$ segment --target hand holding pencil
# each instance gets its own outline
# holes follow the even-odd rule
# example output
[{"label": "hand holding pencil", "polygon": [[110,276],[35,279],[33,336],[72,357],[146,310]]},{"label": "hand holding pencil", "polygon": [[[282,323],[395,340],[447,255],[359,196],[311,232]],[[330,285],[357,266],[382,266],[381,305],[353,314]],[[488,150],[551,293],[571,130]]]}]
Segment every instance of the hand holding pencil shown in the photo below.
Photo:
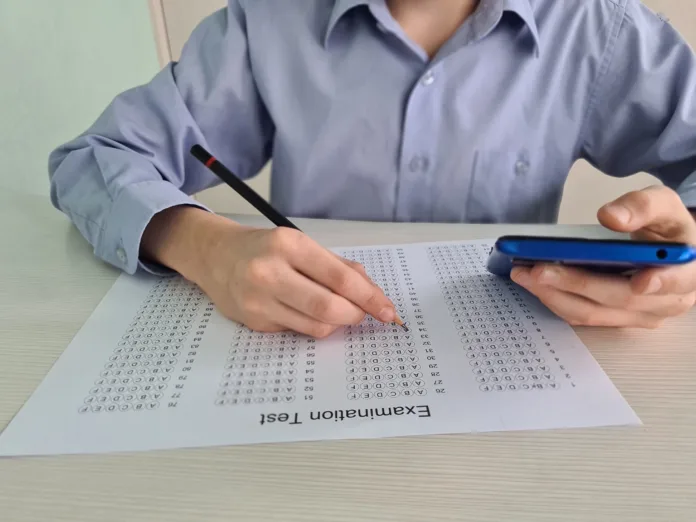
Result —
[{"label": "hand holding pencil", "polygon": [[367,313],[385,322],[396,321],[395,309],[388,298],[357,269],[322,247],[300,231],[283,227],[272,229],[241,228],[224,232],[228,239],[220,242],[210,252],[209,260],[219,267],[205,272],[199,281],[201,285],[226,315],[243,323],[257,331],[274,332],[288,329],[319,338],[327,337],[340,326],[359,323]]},{"label": "hand holding pencil", "polygon": [[318,244],[273,208],[205,151],[194,148],[191,153],[278,226],[269,230],[242,226],[228,219],[194,207],[174,207],[154,217],[143,236],[144,255],[170,267],[198,285],[210,298],[224,315],[257,331],[272,332],[291,330],[318,338],[326,337],[342,326],[361,323],[366,313],[385,323],[396,323],[407,329],[396,313],[395,306],[377,285],[372,282],[361,265],[340,257]]}]

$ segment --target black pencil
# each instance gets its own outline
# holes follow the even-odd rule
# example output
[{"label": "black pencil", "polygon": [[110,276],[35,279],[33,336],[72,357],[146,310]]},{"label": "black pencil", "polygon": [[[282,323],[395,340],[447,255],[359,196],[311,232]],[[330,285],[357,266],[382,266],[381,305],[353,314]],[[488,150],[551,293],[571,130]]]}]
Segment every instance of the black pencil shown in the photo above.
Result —
[{"label": "black pencil", "polygon": [[[300,229],[274,208],[242,180],[233,173],[211,154],[200,145],[196,144],[191,149],[191,154],[209,169],[266,217],[277,226],[292,228],[299,231]],[[397,316],[395,322],[408,333],[409,329],[403,321]]]},{"label": "black pencil", "polygon": [[196,144],[191,149],[191,154],[233,189],[267,218],[277,226],[300,230],[297,226],[280,213],[243,181],[239,178],[200,145]]}]

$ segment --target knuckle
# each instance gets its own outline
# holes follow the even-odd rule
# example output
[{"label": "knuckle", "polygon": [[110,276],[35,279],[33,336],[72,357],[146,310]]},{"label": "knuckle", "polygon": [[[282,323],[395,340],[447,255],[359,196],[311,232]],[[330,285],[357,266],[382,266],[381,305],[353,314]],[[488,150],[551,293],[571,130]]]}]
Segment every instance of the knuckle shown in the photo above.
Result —
[{"label": "knuckle", "polygon": [[591,279],[587,274],[580,271],[569,268],[552,267],[549,269],[556,273],[559,282],[557,287],[583,295],[586,295],[593,290],[593,285]]},{"label": "knuckle", "polygon": [[365,319],[366,315],[363,311],[359,311],[354,314],[354,315],[351,321],[350,322],[351,325],[358,325]]},{"label": "knuckle", "polygon": [[239,307],[232,307],[225,304],[220,305],[222,306],[218,306],[218,309],[222,315],[222,316],[231,321],[243,323],[243,318],[239,317],[242,315],[243,310],[240,310]]},{"label": "knuckle", "polygon": [[690,281],[681,274],[676,271],[663,273],[662,282],[662,287],[663,293],[667,294],[671,293],[680,295],[687,299],[691,297],[695,292],[693,290],[696,279],[694,279],[694,282]]},{"label": "knuckle", "polygon": [[641,304],[643,300],[641,296],[631,292],[624,294],[620,295],[617,300],[617,307],[622,308],[628,310],[637,310],[641,308]]},{"label": "knuckle", "polygon": [[287,252],[291,251],[298,247],[301,240],[296,230],[285,227],[278,227],[270,232],[270,241],[271,247],[274,251]]},{"label": "knuckle", "polygon": [[327,337],[335,331],[336,327],[328,324],[320,323],[313,323],[308,329],[308,335],[315,338],[322,339]]},{"label": "knuckle", "polygon": [[334,281],[335,289],[336,293],[344,296],[348,294],[352,287],[352,281],[349,273],[341,270],[336,270],[336,273],[332,275],[332,281]]},{"label": "knuckle", "polygon": [[251,320],[258,320],[263,315],[264,311],[264,307],[262,302],[260,299],[253,297],[247,297],[243,299],[242,306],[245,314],[249,316]]},{"label": "knuckle", "polygon": [[379,311],[383,307],[388,304],[384,302],[388,299],[384,296],[381,290],[377,288],[373,288],[370,292],[365,301],[363,305],[365,309],[371,310],[375,310]]},{"label": "knuckle", "polygon": [[658,209],[663,207],[676,208],[684,205],[678,193],[671,188],[664,185],[654,185],[642,190],[633,191],[629,193],[629,199],[634,207],[637,211],[646,215],[651,215],[656,213]]},{"label": "knuckle", "polygon": [[261,284],[269,284],[273,282],[273,269],[272,264],[268,259],[260,258],[254,258],[248,263],[247,270],[247,277],[252,283]]},{"label": "knuckle", "polygon": [[581,314],[574,311],[571,313],[567,313],[563,310],[560,309],[552,303],[545,300],[546,299],[541,299],[542,303],[553,313],[562,320],[566,322],[572,326],[583,326],[584,324],[583,318]]},{"label": "knuckle", "polygon": [[654,204],[654,199],[649,191],[634,191],[630,193],[630,200],[635,210],[644,215],[650,214]]},{"label": "knuckle", "polygon": [[696,292],[688,295],[682,296],[680,295],[674,308],[674,314],[679,316],[687,313],[693,308],[696,303]]},{"label": "knuckle", "polygon": [[531,268],[530,274],[532,278],[533,281],[537,281],[542,277],[544,272],[547,268],[539,263]]},{"label": "knuckle", "polygon": [[363,264],[359,262],[354,261],[350,261],[350,265],[356,270],[362,273],[366,273],[366,270]]},{"label": "knuckle", "polygon": [[665,319],[661,318],[657,318],[655,319],[651,319],[647,321],[642,325],[644,329],[651,330],[656,330],[662,327],[665,321]]},{"label": "knuckle", "polygon": [[583,310],[575,313],[574,319],[576,322],[575,326],[594,326],[599,324],[598,320],[597,313],[591,310]]},{"label": "knuckle", "polygon": [[656,189],[660,197],[667,203],[671,205],[677,204],[677,203],[681,204],[682,203],[681,199],[676,191],[664,185],[658,185]]},{"label": "knuckle", "polygon": [[573,317],[564,318],[561,316],[562,319],[566,320],[567,323],[571,326],[581,326],[577,318]]},{"label": "knuckle", "polygon": [[346,264],[352,269],[362,274],[366,274],[366,271],[364,267],[361,263],[351,260],[347,260]]},{"label": "knuckle", "polygon": [[573,316],[566,319],[566,321],[572,326],[585,326],[585,324],[579,317]]},{"label": "knuckle", "polygon": [[696,306],[696,292],[691,292],[685,299],[686,302],[688,307],[687,309],[690,310]]},{"label": "knuckle", "polygon": [[591,283],[590,277],[586,275],[582,274],[574,274],[566,276],[568,277],[570,289],[574,290],[583,295],[588,295],[592,290],[593,285]]},{"label": "knuckle", "polygon": [[308,306],[308,311],[311,317],[321,320],[328,320],[331,316],[335,309],[334,300],[329,297],[321,296],[310,298]]},{"label": "knuckle", "polygon": [[269,333],[280,331],[280,328],[277,326],[264,320],[256,318],[251,318],[244,322],[246,326],[253,331]]},{"label": "knuckle", "polygon": [[693,308],[696,303],[696,294],[685,295],[675,296],[669,303],[662,306],[654,312],[657,316],[663,319],[677,317],[681,316],[689,312]]}]

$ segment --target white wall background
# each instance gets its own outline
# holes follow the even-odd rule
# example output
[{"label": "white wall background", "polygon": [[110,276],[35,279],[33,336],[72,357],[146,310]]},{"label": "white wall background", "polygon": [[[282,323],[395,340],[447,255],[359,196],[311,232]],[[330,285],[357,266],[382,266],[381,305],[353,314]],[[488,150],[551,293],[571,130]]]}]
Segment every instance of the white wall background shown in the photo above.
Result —
[{"label": "white wall background", "polygon": [[0,189],[48,195],[49,185],[47,165],[50,150],[85,130],[118,92],[149,80],[159,68],[147,0],[0,0]]},{"label": "white wall background", "polygon": [[[616,179],[602,174],[584,162],[578,162],[572,170],[567,182],[559,218],[560,223],[596,223],[596,212],[603,204],[628,191],[641,188],[659,182],[653,177],[642,172],[626,179]],[[167,30],[158,35],[161,47],[171,53],[171,57],[176,60],[180,54],[183,45],[196,24],[205,16],[226,5],[226,0],[152,0],[162,11],[162,29]],[[692,46],[696,46],[696,3],[692,0],[644,0],[645,5],[667,16],[675,27],[691,42]],[[257,213],[248,204],[226,187],[218,187],[199,194],[197,198],[217,211],[236,213]],[[248,183],[263,196],[268,198],[269,170],[267,166],[258,177]]]}]

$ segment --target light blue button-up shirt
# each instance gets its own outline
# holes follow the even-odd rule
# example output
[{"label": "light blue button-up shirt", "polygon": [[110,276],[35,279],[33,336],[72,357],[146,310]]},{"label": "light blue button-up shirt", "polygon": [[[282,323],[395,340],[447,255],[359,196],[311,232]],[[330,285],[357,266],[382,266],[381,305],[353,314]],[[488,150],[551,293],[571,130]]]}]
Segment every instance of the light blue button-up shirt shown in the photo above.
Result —
[{"label": "light blue button-up shirt", "polygon": [[131,273],[144,266],[138,259],[140,236],[154,213],[178,204],[200,205],[190,195],[220,182],[188,153],[193,144],[200,143],[242,178],[251,178],[272,157],[271,203],[288,216],[385,221],[484,222],[554,222],[569,169],[581,157],[611,176],[625,176],[646,170],[680,193],[688,206],[696,206],[696,95],[696,56],[671,25],[634,0],[482,0],[477,10],[432,59],[406,36],[382,0],[230,0],[228,6],[203,21],[191,35],[179,62],[168,65],[149,83],[119,95],[86,133],[58,148],[49,158],[52,202],[69,216],[102,259]]}]

